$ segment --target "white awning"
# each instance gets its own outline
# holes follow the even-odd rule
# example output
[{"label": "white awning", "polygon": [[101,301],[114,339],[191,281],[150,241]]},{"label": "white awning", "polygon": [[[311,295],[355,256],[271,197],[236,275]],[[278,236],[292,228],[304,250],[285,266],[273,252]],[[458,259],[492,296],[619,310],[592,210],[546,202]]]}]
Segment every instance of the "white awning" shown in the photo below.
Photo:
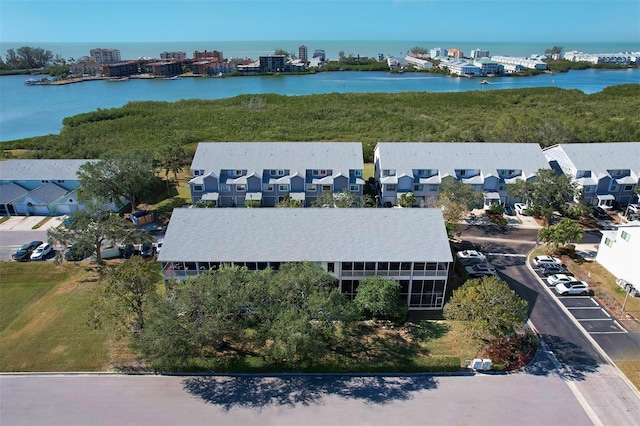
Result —
[{"label": "white awning", "polygon": [[291,199],[295,200],[304,201],[305,199],[305,193],[299,193],[295,192],[297,193],[289,193]]},{"label": "white awning", "polygon": [[262,198],[262,193],[260,192],[256,192],[254,193],[247,193],[245,199],[245,200],[254,201],[260,201]]},{"label": "white awning", "polygon": [[500,200],[500,194],[497,192],[486,192],[488,193],[484,193],[484,199],[487,200]]},{"label": "white awning", "polygon": [[210,193],[205,193],[201,198],[201,200],[208,201],[217,201],[219,197],[219,193],[215,192],[208,192]]},{"label": "white awning", "polygon": [[600,195],[596,195],[599,201],[600,200],[604,201],[609,200],[615,200],[615,198],[613,195],[609,194],[604,194]]}]

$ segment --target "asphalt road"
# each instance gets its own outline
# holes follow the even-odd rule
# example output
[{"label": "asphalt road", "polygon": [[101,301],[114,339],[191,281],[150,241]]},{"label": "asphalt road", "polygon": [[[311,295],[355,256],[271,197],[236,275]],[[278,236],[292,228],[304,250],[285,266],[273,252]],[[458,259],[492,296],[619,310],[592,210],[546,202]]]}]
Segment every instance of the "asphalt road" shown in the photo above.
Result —
[{"label": "asphalt road", "polygon": [[584,425],[592,423],[561,377],[542,368],[532,374],[455,376],[363,377],[337,376],[225,377],[111,376],[66,376],[0,377],[0,400],[1,424],[6,425],[167,425],[417,425],[421,424],[444,425],[457,424],[492,425]]},{"label": "asphalt road", "polygon": [[[480,244],[483,251],[489,254],[489,259],[512,289],[529,302],[529,319],[543,340],[543,348],[549,355],[549,359],[578,399],[586,402],[586,406],[591,407],[596,421],[600,419],[606,424],[640,424],[640,398],[638,392],[633,389],[615,367],[610,364],[607,358],[616,353],[639,353],[637,336],[623,333],[596,335],[598,343],[613,342],[609,345],[600,345],[606,354],[604,357],[592,341],[556,301],[557,296],[547,289],[536,277],[526,265],[526,255],[535,245],[535,230],[512,230],[506,234],[489,232],[478,227],[464,230],[463,238]],[[529,366],[528,371],[532,372],[543,364]],[[587,238],[600,240],[598,235],[591,235]],[[542,370],[553,369],[550,364]]]}]

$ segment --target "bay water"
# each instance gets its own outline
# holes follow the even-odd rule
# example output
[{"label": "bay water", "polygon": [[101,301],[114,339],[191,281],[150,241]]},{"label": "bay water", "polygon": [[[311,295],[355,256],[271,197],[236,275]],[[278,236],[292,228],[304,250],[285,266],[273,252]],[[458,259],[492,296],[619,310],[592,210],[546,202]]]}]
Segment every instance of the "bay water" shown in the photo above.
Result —
[{"label": "bay water", "polygon": [[[0,142],[49,134],[58,134],[62,127],[62,120],[66,117],[99,109],[119,107],[131,101],[175,101],[183,99],[221,99],[243,94],[274,93],[289,96],[329,93],[366,92],[400,93],[405,92],[450,92],[538,87],[555,87],[580,90],[588,94],[599,92],[609,86],[631,83],[640,83],[640,68],[620,70],[587,70],[564,73],[539,75],[534,77],[499,77],[490,79],[490,84],[480,84],[481,78],[471,79],[424,73],[391,74],[386,72],[325,72],[309,75],[258,76],[218,78],[184,78],[175,80],[153,79],[132,79],[126,82],[92,81],[64,85],[28,86],[24,83],[30,76],[0,76]],[[193,43],[193,46],[183,42],[174,45],[165,43],[132,43],[128,53],[120,44],[63,43],[64,53],[42,43],[20,44],[10,47],[3,43],[2,49],[31,45],[47,49],[66,58],[87,55],[90,48],[101,47],[121,48],[123,60],[141,56],[159,56],[160,51],[185,50],[190,57],[191,53],[187,46],[197,50],[225,49],[214,43]],[[400,46],[404,46],[404,53],[412,47],[426,45],[419,42],[369,42],[324,42],[316,48],[330,46],[334,49],[341,47],[343,52],[372,56],[377,53],[400,55]],[[272,53],[275,47],[297,52],[297,43],[291,46],[276,42],[231,42],[238,51],[256,59],[259,54]],[[492,45],[469,43],[472,48],[492,49],[492,54],[528,55],[545,49],[538,44],[504,44],[502,51],[497,44]],[[615,52],[634,48],[623,44],[583,45],[584,51],[596,52]],[[268,45],[273,47],[267,52],[259,51]],[[444,47],[453,47],[451,43],[440,43]],[[308,43],[310,53],[316,47]],[[384,52],[384,48],[399,51]],[[223,50],[225,57],[230,57],[229,53]],[[464,48],[465,44],[452,44]],[[331,50],[327,50],[327,55],[332,56]]]}]

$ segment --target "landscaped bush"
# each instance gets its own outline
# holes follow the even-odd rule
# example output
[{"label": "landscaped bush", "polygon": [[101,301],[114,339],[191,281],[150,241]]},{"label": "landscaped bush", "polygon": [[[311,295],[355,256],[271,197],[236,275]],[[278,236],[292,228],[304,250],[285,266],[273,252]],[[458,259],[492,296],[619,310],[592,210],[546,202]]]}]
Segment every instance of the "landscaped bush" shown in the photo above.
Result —
[{"label": "landscaped bush", "polygon": [[521,368],[529,363],[535,355],[538,345],[538,341],[534,333],[528,331],[524,334],[512,334],[509,338],[497,340],[489,344],[481,353],[480,357],[492,360],[492,369],[499,371],[509,371]]}]

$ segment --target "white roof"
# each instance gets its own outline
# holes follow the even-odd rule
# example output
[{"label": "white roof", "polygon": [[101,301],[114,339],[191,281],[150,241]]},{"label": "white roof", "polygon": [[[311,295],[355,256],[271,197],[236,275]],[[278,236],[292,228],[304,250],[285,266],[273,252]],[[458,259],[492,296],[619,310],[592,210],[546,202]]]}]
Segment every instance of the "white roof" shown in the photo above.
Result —
[{"label": "white roof", "polygon": [[597,176],[607,175],[609,170],[630,170],[637,179],[640,174],[640,142],[607,142],[605,143],[584,143],[562,144],[556,145],[545,149],[544,152],[561,150],[571,162],[577,171],[591,171]]},{"label": "white roof", "polygon": [[299,173],[304,176],[307,169],[332,169],[334,175],[340,172],[349,177],[349,170],[360,170],[364,168],[364,163],[361,143],[357,142],[204,142],[199,143],[191,165],[191,170],[204,170],[205,176],[213,172],[216,176],[220,176],[220,170],[247,170],[250,175],[253,171],[261,175],[263,170],[275,169],[280,170],[290,170],[290,176]]},{"label": "white roof", "polygon": [[25,180],[77,180],[77,172],[82,165],[88,162],[95,162],[99,160],[59,159],[29,159],[25,160],[19,159],[13,159],[0,162],[0,180],[10,181]]},{"label": "white roof", "polygon": [[263,262],[312,261],[417,261],[450,262],[452,258],[441,210],[410,208],[402,209],[348,208],[208,209],[179,208],[174,210],[165,236],[162,250],[158,257],[159,261]]},{"label": "white roof", "polygon": [[438,170],[440,177],[449,176],[456,176],[456,170],[480,170],[481,176],[497,175],[497,170],[522,170],[524,177],[528,178],[535,175],[539,169],[549,169],[550,167],[539,145],[534,143],[470,143],[420,142],[385,142],[377,144],[376,153],[380,161],[380,169],[395,169],[397,175],[406,174],[413,175],[413,170],[417,169]]}]

